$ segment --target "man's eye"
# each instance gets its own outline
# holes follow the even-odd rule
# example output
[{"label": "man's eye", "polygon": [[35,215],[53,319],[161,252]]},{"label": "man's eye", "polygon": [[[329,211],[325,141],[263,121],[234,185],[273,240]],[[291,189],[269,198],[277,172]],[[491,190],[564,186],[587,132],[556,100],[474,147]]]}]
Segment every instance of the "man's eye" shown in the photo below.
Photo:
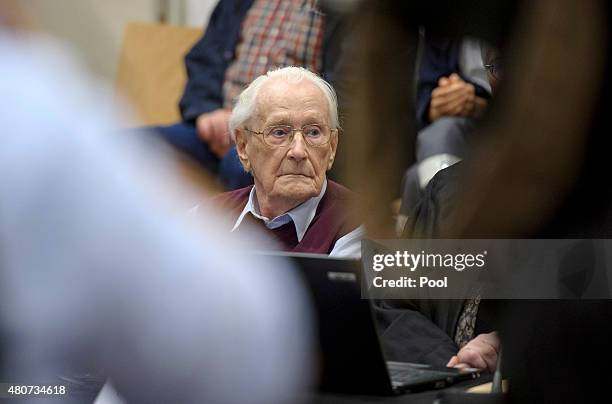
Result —
[{"label": "man's eye", "polygon": [[290,131],[288,129],[284,128],[275,128],[270,131],[269,135],[273,137],[280,138],[286,137],[288,136]]},{"label": "man's eye", "polygon": [[309,126],[304,128],[304,135],[310,137],[314,138],[319,137],[321,136],[322,132],[320,128],[316,126]]}]

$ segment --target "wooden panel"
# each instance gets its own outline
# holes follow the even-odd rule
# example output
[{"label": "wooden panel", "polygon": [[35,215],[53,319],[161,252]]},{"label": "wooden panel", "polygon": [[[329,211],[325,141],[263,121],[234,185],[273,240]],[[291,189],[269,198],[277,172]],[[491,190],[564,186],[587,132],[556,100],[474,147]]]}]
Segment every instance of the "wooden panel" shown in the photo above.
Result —
[{"label": "wooden panel", "polygon": [[149,23],[133,23],[127,25],[124,36],[116,83],[117,90],[131,102],[142,125],[160,125],[178,122],[180,118],[178,103],[183,92],[186,79],[184,56],[204,33],[201,29]]}]

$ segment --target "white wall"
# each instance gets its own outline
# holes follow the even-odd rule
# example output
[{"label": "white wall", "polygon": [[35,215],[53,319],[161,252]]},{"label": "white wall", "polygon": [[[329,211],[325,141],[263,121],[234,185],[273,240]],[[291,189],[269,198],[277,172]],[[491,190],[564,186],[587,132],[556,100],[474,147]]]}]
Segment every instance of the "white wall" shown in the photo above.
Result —
[{"label": "white wall", "polygon": [[42,30],[65,41],[74,48],[93,73],[111,81],[115,80],[125,24],[134,21],[157,22],[161,14],[166,14],[169,23],[203,27],[218,0],[22,0],[18,2]]},{"label": "white wall", "polygon": [[156,21],[159,13],[158,0],[23,0],[19,3],[33,18],[36,25],[42,30],[65,41],[74,48],[90,68],[92,72],[109,80],[114,81],[125,24],[130,21]]},{"label": "white wall", "polygon": [[203,27],[206,21],[208,21],[209,17],[218,1],[216,0],[185,0],[185,6],[184,8],[185,12],[185,24],[188,25],[198,27]]}]

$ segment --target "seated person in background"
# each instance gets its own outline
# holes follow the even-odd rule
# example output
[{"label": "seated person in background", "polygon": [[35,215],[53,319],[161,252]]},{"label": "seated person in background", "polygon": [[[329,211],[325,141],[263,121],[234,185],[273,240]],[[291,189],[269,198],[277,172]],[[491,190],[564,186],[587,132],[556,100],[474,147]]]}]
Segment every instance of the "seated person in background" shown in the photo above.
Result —
[{"label": "seated person in background", "polygon": [[240,95],[230,119],[230,126],[240,160],[245,170],[253,176],[255,185],[222,194],[214,198],[214,203],[233,213],[233,231],[239,231],[248,223],[258,226],[279,243],[282,249],[288,251],[322,253],[333,255],[359,255],[362,230],[351,214],[352,191],[326,178],[326,172],[332,167],[337,149],[339,127],[336,94],[332,87],[316,74],[299,67],[286,67],[270,71],[254,80]]},{"label": "seated person in background", "polygon": [[[449,300],[432,305],[427,302],[417,302],[417,310],[424,313],[430,318],[441,318],[441,312],[459,320],[451,323],[453,329],[449,329],[438,321],[438,325],[450,335],[454,335],[454,341],[461,350],[448,361],[448,366],[468,366],[494,370],[500,346],[499,338],[496,331],[497,324],[495,303],[491,301],[482,301],[476,297],[462,302]],[[439,171],[428,183],[404,230],[404,237],[419,238],[438,238],[446,235],[448,220],[457,209],[456,198],[462,174],[463,163],[458,163]],[[504,65],[501,55],[495,48],[487,47],[483,53],[484,62],[487,69],[487,78],[493,93],[497,93]]]},{"label": "seated person in background", "polygon": [[[455,206],[454,202],[462,171],[462,162],[441,170],[435,174],[424,189],[416,205],[410,215],[411,220],[407,222],[404,231],[404,237],[413,237],[440,238],[444,233],[444,226]],[[500,82],[503,78],[504,64],[503,55],[495,47],[486,47],[483,51],[483,61],[486,68],[487,80],[493,95],[498,94]]]},{"label": "seated person in background", "polygon": [[210,18],[205,34],[185,57],[188,80],[180,104],[180,109],[183,121],[174,125],[155,128],[168,142],[195,159],[211,172],[216,173],[226,190],[241,188],[252,183],[252,178],[242,170],[229,134],[228,122],[236,97],[248,83],[271,68],[292,65],[303,66],[328,78],[328,73],[334,64],[337,52],[331,39],[337,37],[339,19],[331,10],[319,11],[317,0],[220,0]]},{"label": "seated person in background", "polygon": [[474,120],[484,114],[491,96],[491,88],[484,65],[483,56],[486,48],[477,40],[469,38],[458,40],[450,40],[437,38],[430,35],[426,38],[419,70],[419,76],[417,86],[416,113],[418,134],[416,144],[416,163],[406,171],[402,187],[402,205],[400,211],[404,218],[411,213],[430,179],[440,170],[465,158],[469,135],[474,131]]}]

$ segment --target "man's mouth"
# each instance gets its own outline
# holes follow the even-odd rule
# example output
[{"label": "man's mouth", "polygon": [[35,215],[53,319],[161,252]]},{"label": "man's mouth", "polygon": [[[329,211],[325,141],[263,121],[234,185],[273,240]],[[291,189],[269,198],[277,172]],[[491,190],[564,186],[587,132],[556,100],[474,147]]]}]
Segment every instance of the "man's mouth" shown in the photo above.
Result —
[{"label": "man's mouth", "polygon": [[303,173],[284,173],[279,176],[289,176],[302,177],[309,178],[312,177],[308,175]]}]

